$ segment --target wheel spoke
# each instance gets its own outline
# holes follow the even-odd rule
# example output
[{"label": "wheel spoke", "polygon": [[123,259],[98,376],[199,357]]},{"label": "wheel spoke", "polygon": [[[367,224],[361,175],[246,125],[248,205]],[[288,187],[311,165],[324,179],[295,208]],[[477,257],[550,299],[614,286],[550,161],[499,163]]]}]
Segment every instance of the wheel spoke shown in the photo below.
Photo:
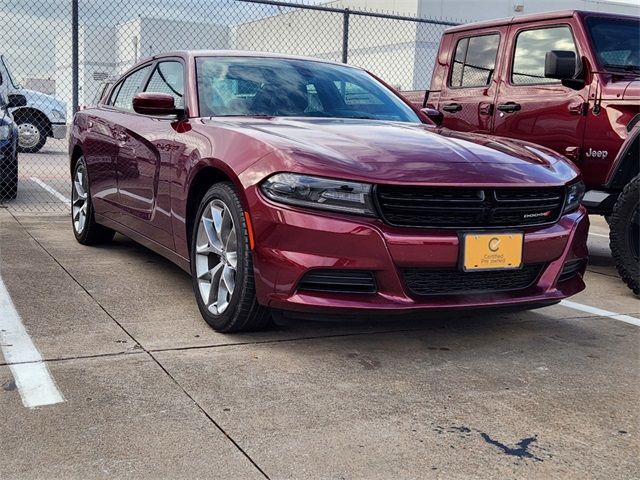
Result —
[{"label": "wheel spoke", "polygon": [[215,232],[216,242],[217,245],[223,245],[222,228],[224,208],[213,204],[211,206],[211,211],[213,228]]},{"label": "wheel spoke", "polygon": [[86,191],[83,185],[80,181],[76,180],[74,183],[74,187],[76,190],[77,194],[80,199],[86,199]]},{"label": "wheel spoke", "polygon": [[224,269],[224,265],[220,263],[211,270],[211,287],[209,291],[209,297],[207,301],[207,307],[215,307],[219,314],[219,308],[218,308],[220,296],[219,293],[219,286],[222,281],[222,273]]},{"label": "wheel spoke", "polygon": [[217,310],[219,314],[224,312],[228,305],[228,298],[231,293],[228,288],[225,280],[224,269],[223,273],[220,277],[218,284],[216,306]]},{"label": "wheel spoke", "polygon": [[215,227],[214,221],[203,216],[202,219],[202,224],[207,238],[209,250],[213,253],[218,254],[218,255],[222,253],[222,245]]}]

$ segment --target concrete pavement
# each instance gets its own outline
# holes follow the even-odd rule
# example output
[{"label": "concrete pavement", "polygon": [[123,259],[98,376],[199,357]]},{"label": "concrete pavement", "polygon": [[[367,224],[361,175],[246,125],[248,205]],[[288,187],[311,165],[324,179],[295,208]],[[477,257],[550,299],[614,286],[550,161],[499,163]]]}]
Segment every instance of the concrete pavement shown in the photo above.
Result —
[{"label": "concrete pavement", "polygon": [[[0,357],[0,450],[2,478],[448,478],[640,478],[639,381],[639,330],[637,326],[558,305],[525,313],[463,313],[452,317],[339,324],[290,321],[268,332],[243,335],[223,335],[211,331],[198,315],[188,276],[172,264],[120,235],[113,244],[96,248],[77,245],[66,217],[17,217],[0,208],[0,274],[26,328],[65,401],[32,409],[25,408],[6,362]],[[572,301],[640,318],[640,303],[617,278],[603,237],[590,236],[591,260],[587,290]],[[592,232],[606,235],[606,224],[596,219]]]}]

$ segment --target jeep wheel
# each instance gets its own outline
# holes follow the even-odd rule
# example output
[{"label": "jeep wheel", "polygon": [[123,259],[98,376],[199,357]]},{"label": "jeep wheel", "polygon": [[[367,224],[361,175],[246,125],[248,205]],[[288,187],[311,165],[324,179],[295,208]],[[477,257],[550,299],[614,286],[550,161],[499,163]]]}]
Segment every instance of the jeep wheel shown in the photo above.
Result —
[{"label": "jeep wheel", "polygon": [[640,270],[639,261],[640,239],[640,193],[639,188],[640,176],[636,176],[625,187],[615,204],[610,223],[610,246],[617,270],[623,280],[636,295],[640,295]]},{"label": "jeep wheel", "polygon": [[18,139],[18,151],[25,153],[36,153],[43,147],[47,139],[47,134],[46,127],[41,119],[29,117],[19,117],[15,120],[18,127],[19,136]]}]

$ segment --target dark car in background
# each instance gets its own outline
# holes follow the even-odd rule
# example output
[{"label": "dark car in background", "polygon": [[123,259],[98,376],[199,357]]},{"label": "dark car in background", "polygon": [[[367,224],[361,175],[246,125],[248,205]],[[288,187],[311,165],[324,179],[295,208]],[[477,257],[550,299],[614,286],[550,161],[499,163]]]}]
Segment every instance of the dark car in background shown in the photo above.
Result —
[{"label": "dark car in background", "polygon": [[17,149],[18,139],[18,129],[8,108],[22,106],[24,102],[22,102],[20,98],[14,97],[10,100],[0,90],[0,200],[12,200],[16,198],[18,189],[18,153]]},{"label": "dark car in background", "polygon": [[121,77],[96,106],[76,114],[70,139],[73,232],[82,245],[109,241],[118,230],[190,271],[198,306],[205,320],[215,329],[226,332],[257,329],[268,324],[271,310],[315,314],[390,313],[499,306],[529,308],[552,304],[582,290],[587,257],[588,218],[581,203],[584,186],[575,167],[554,151],[525,142],[449,131],[438,131],[425,115],[363,69],[320,60],[255,53],[216,51],[167,53],[140,62]]},{"label": "dark car in background", "polygon": [[447,128],[465,132],[486,133],[533,142],[552,149],[573,161],[580,168],[587,190],[583,203],[590,213],[604,215],[610,223],[610,245],[620,276],[636,294],[640,294],[640,176],[640,17],[574,10],[513,17],[458,26],[447,29],[442,36],[429,92],[407,92],[407,97],[420,107],[431,107],[433,118]]}]

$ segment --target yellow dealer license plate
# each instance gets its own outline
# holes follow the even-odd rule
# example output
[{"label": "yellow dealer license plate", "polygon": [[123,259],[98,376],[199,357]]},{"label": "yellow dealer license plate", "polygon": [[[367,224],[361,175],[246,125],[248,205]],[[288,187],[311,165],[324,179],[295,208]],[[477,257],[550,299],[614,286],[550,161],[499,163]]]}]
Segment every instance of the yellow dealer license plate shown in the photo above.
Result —
[{"label": "yellow dealer license plate", "polygon": [[505,269],[516,269],[522,267],[523,233],[468,233],[464,235],[463,256],[463,267],[464,271]]}]

